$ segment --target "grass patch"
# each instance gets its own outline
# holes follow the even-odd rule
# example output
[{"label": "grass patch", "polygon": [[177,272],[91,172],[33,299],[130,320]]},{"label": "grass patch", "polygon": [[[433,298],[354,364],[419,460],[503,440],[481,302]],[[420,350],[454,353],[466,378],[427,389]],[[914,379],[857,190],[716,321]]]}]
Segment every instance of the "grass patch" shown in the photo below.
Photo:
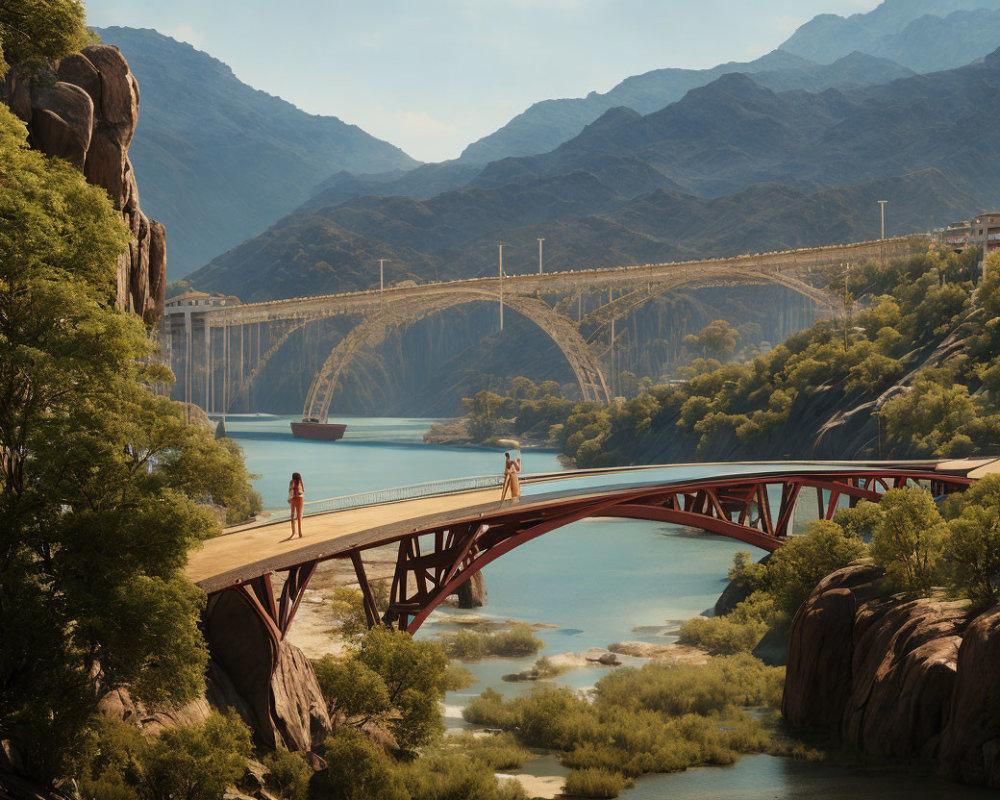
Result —
[{"label": "grass patch", "polygon": [[767,666],[748,655],[720,657],[703,666],[651,662],[640,668],[621,668],[598,681],[592,703],[571,689],[539,685],[529,696],[506,700],[494,690],[487,690],[467,706],[463,715],[470,722],[513,732],[522,744],[559,751],[563,764],[577,770],[600,770],[630,779],[646,773],[679,771],[691,766],[731,764],[744,753],[787,753],[794,746],[781,735],[777,722],[766,716],[762,720],[745,713],[747,708],[776,708],[780,703],[784,670]]},{"label": "grass patch", "polygon": [[494,633],[487,633],[472,631],[461,631],[456,634],[443,636],[441,642],[450,657],[472,662],[487,657],[522,657],[534,654],[544,646],[544,642],[533,635],[531,627],[525,623],[518,623],[508,630]]},{"label": "grass patch", "polygon": [[597,768],[573,769],[566,778],[564,793],[572,797],[591,798],[614,798],[624,789],[632,785],[632,781],[617,773]]}]

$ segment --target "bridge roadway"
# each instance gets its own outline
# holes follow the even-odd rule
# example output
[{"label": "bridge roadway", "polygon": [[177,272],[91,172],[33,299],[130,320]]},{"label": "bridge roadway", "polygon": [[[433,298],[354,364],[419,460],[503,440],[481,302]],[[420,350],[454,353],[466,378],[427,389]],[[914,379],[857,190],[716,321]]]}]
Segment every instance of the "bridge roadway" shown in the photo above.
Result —
[{"label": "bridge roadway", "polygon": [[[167,307],[162,330],[166,362],[179,378],[173,390],[188,403],[200,400],[206,409],[231,408],[236,403],[250,404],[250,388],[268,362],[297,331],[326,318],[344,316],[359,318],[328,354],[313,379],[304,402],[303,418],[326,419],[341,377],[360,353],[377,348],[391,331],[404,328],[427,317],[467,303],[499,302],[501,329],[505,307],[534,323],[559,348],[572,370],[584,400],[608,402],[611,398],[601,354],[592,338],[652,298],[676,289],[716,286],[773,284],[786,287],[834,315],[842,309],[842,297],[825,289],[828,276],[818,271],[831,266],[904,256],[927,247],[926,238],[917,236],[715,259],[529,274],[493,276],[237,305],[220,306],[185,304]],[[565,306],[550,301],[557,297],[578,297],[576,320],[567,315]],[[600,298],[598,306],[583,313],[583,296]],[[586,339],[580,327],[592,329]],[[193,344],[196,330],[201,344]]]},{"label": "bridge roadway", "polygon": [[[834,307],[835,299],[821,288],[810,285],[801,278],[810,271],[841,262],[854,263],[871,258],[894,258],[909,255],[918,247],[926,248],[926,237],[911,236],[811,248],[690,261],[510,275],[504,275],[503,292],[514,295],[574,294],[582,290],[623,289],[647,282],[658,285],[678,286],[721,285],[725,283],[774,283],[786,285],[824,306]],[[214,328],[255,323],[328,317],[333,307],[343,314],[367,313],[378,310],[382,303],[448,294],[499,295],[501,281],[498,275],[467,279],[349,292],[216,307],[208,306],[190,309]]]},{"label": "bridge roadway", "polygon": [[[189,557],[187,576],[210,595],[240,588],[252,600],[251,586],[265,607],[258,612],[278,615],[269,580],[272,572],[288,572],[279,619],[275,619],[274,637],[282,639],[316,563],[333,558],[352,558],[362,587],[367,584],[361,555],[368,549],[396,542],[401,546],[393,592],[393,613],[411,633],[449,592],[488,562],[531,538],[576,520],[594,516],[616,516],[676,522],[735,538],[771,551],[778,548],[790,531],[795,504],[802,488],[817,489],[817,516],[830,519],[844,498],[877,500],[885,489],[917,482],[939,492],[958,490],[987,473],[1000,471],[1000,459],[972,459],[956,461],[863,462],[790,462],[676,465],[565,472],[524,478],[521,502],[499,504],[499,475],[493,487],[449,492],[307,515],[303,523],[304,539],[287,540],[288,519],[242,529],[209,540]],[[369,622],[379,621],[372,604]]]}]

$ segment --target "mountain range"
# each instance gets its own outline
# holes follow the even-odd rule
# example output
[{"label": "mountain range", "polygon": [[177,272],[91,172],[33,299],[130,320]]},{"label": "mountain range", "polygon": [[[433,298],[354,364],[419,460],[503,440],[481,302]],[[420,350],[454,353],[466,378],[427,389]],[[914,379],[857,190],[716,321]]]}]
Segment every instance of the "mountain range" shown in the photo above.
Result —
[{"label": "mountain range", "polygon": [[220,61],[188,45],[150,30],[112,27],[95,30],[104,43],[117,46],[125,56],[140,86],[139,124],[129,152],[142,192],[143,209],[165,224],[168,232],[168,276],[178,278],[225,250],[258,233],[307,199],[317,181],[343,169],[359,172],[382,172],[415,167],[417,163],[398,148],[336,118],[307,114],[283,100],[245,85]]},{"label": "mountain range", "polygon": [[[506,264],[509,273],[535,268],[535,238],[546,238],[546,259],[552,269],[644,262],[811,245],[878,237],[876,199],[890,200],[888,233],[919,232],[1000,202],[1000,141],[993,134],[1000,126],[1000,51],[960,69],[900,79],[881,86],[842,90],[776,92],[758,85],[752,76],[730,73],[647,116],[626,108],[612,109],[570,141],[546,154],[492,161],[464,186],[431,197],[367,196],[327,205],[313,200],[269,229],[195,272],[190,279],[202,288],[235,293],[247,300],[288,296],[313,286],[315,291],[335,291],[372,285],[371,264],[376,257],[392,258],[392,278],[436,279],[493,273],[498,239],[511,243]],[[362,257],[337,261],[350,247]]]},{"label": "mountain range", "polygon": [[706,85],[726,73],[737,72],[753,75],[760,85],[777,90],[798,88],[810,91],[881,84],[914,72],[932,72],[962,66],[995,50],[1000,44],[1000,0],[886,0],[873,11],[846,17],[823,13],[801,27],[777,50],[748,63],[729,63],[705,70],[662,69],[627,78],[605,94],[592,92],[584,98],[553,99],[536,103],[493,133],[467,146],[459,161],[483,163],[501,158],[546,152],[572,138],[611,107],[625,106],[646,115],[681,98],[687,91]]}]

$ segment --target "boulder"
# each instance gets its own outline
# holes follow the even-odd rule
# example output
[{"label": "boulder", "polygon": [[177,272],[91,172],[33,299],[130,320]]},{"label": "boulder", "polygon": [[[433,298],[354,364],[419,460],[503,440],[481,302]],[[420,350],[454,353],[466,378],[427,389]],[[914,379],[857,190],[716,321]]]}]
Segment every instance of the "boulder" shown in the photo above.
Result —
[{"label": "boulder", "polygon": [[132,698],[128,689],[123,687],[107,692],[98,703],[98,711],[106,717],[136,725],[149,734],[156,734],[165,729],[197,724],[207,719],[211,712],[211,707],[205,696],[201,697],[183,706],[156,705],[150,708]]},{"label": "boulder", "polygon": [[67,160],[83,172],[89,182],[106,190],[133,237],[127,252],[118,258],[117,307],[141,315],[151,325],[163,314],[166,279],[166,248],[164,226],[144,216],[139,206],[139,194],[128,152],[138,120],[139,88],[126,60],[117,48],[105,45],[91,45],[50,65],[54,81],[32,80],[14,64],[0,85],[0,98],[28,125],[30,145],[41,152]]},{"label": "boulder", "polygon": [[970,621],[968,603],[931,598],[913,599],[891,594],[879,586],[878,572],[868,565],[857,565],[835,572],[819,584],[795,616],[791,628],[783,707],[784,717],[795,726],[824,728],[841,744],[877,758],[906,759],[935,764],[942,773],[965,782],[1000,788],[1000,633],[1000,608],[990,609]]},{"label": "boulder", "polygon": [[958,653],[957,674],[947,721],[943,732],[939,759],[945,772],[964,781],[1000,788],[1000,675],[1000,609],[994,608],[973,620],[967,628]]},{"label": "boulder", "polygon": [[841,735],[845,745],[874,756],[929,759],[934,757],[947,714],[955,681],[957,656],[965,615],[965,603],[944,603],[924,599],[906,602],[891,598],[871,601],[860,606],[855,616],[853,656],[851,670],[853,688],[843,712]]},{"label": "boulder", "polygon": [[94,117],[94,104],[88,93],[78,86],[60,80],[50,87],[43,86],[34,90],[31,98],[32,108],[30,124],[32,146],[48,154],[62,158],[82,170],[90,147]]}]

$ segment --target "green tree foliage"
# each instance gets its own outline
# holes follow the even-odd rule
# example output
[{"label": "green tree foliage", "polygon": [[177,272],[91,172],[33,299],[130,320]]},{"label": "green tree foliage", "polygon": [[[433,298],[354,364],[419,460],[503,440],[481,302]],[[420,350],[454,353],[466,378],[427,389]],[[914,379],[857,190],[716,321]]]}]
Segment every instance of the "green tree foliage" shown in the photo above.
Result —
[{"label": "green tree foliage", "polygon": [[92,39],[84,24],[85,16],[83,3],[76,0],[5,0],[0,7],[0,79],[6,73],[6,62],[25,65],[30,67],[37,66],[46,60],[60,58],[83,47]]},{"label": "green tree foliage", "polygon": [[154,737],[146,737],[136,728],[125,723],[101,718],[96,718],[88,736],[82,740],[74,764],[82,796],[102,800],[218,800],[227,788],[243,776],[251,750],[249,730],[235,714],[226,716],[213,712],[203,723],[166,730]]},{"label": "green tree foliage", "polygon": [[[367,619],[364,609],[364,600],[362,591],[348,587],[337,587],[334,591],[331,605],[333,614],[337,621],[337,629],[342,636],[355,636],[363,633],[368,630]],[[385,580],[370,582],[370,588],[377,608],[381,611],[388,607],[389,599],[389,583]]]},{"label": "green tree foliage", "polygon": [[301,754],[280,750],[263,755],[262,762],[268,771],[266,782],[268,789],[286,800],[302,800],[307,797],[310,781],[313,771]]},{"label": "green tree foliage", "polygon": [[685,621],[681,627],[680,642],[704,648],[709,653],[722,655],[752,652],[768,630],[783,630],[818,583],[828,574],[867,555],[867,547],[853,528],[846,528],[837,522],[821,520],[810,525],[806,533],[790,538],[788,542],[772,554],[765,564],[752,561],[746,552],[737,553],[729,579],[749,594],[728,614],[716,617],[696,617]]},{"label": "green tree foliage", "polygon": [[573,402],[562,397],[561,387],[554,381],[545,381],[537,385],[528,378],[516,377],[511,381],[506,396],[487,391],[481,391],[472,398],[464,398],[462,402],[466,410],[470,435],[476,442],[492,442],[504,436],[514,436],[528,443],[551,444],[554,436],[553,427],[564,420],[567,414],[574,406]]},{"label": "green tree foliage", "polygon": [[219,529],[212,513],[199,502],[226,500],[249,489],[244,468],[206,434],[184,425],[176,408],[147,387],[168,377],[150,360],[151,345],[140,319],[114,310],[117,260],[129,237],[104,191],[92,187],[67,164],[25,149],[25,127],[0,105],[0,564],[0,715],[3,737],[14,739],[40,777],[55,777],[63,768],[65,756],[90,723],[99,692],[127,683],[138,700],[186,701],[200,692],[207,655],[197,624],[204,596],[182,576],[189,547]]},{"label": "green tree foliage", "polygon": [[686,347],[699,353],[703,356],[720,358],[728,356],[734,351],[741,338],[741,334],[725,320],[715,320],[705,327],[697,334],[690,334],[684,337],[683,343]]},{"label": "green tree foliage", "polygon": [[323,754],[328,766],[324,773],[316,782],[314,795],[322,800],[409,800],[409,796],[391,758],[376,748],[363,732],[350,729],[340,729],[327,739]]},{"label": "green tree foliage", "polygon": [[364,734],[357,730],[340,729],[327,739],[323,754],[329,767],[314,780],[312,795],[320,800],[526,800],[527,796],[516,782],[510,781],[498,784],[491,766],[477,757],[466,757],[453,753],[433,753],[409,762],[398,762],[375,747]]},{"label": "green tree foliage", "polygon": [[949,517],[949,529],[943,550],[949,566],[948,575],[950,586],[960,594],[969,597],[976,607],[987,607],[1000,601],[1000,475],[991,475],[982,479],[963,493],[953,496],[944,507],[944,514]]},{"label": "green tree foliage", "polygon": [[885,493],[878,506],[881,518],[874,528],[870,548],[875,563],[886,571],[887,578],[895,588],[911,594],[925,593],[934,585],[938,576],[938,566],[948,529],[931,496],[922,489],[892,489]]},{"label": "green tree foliage", "polygon": [[348,724],[357,727],[373,721],[386,726],[402,750],[411,751],[434,740],[443,729],[438,706],[449,684],[450,678],[447,668],[447,657],[439,643],[413,640],[409,634],[381,626],[371,629],[351,651],[346,659],[338,660],[328,655],[314,664],[320,686],[331,707],[343,712],[348,718]]},{"label": "green tree foliage", "polygon": [[827,575],[851,562],[867,556],[867,547],[859,537],[851,536],[836,522],[820,520],[811,524],[805,534],[790,538],[788,542],[773,554],[767,565],[766,586],[773,599],[778,610],[789,616],[793,615],[819,582]]},{"label": "green tree foliage", "polygon": [[[988,454],[1000,449],[1000,328],[993,320],[1000,318],[1000,254],[991,255],[986,278],[975,285],[978,269],[976,250],[961,254],[927,253],[881,265],[873,261],[852,268],[849,289],[862,309],[852,315],[848,329],[839,321],[823,320],[746,363],[721,363],[715,358],[698,358],[678,372],[684,384],[637,385],[638,393],[628,404],[564,403],[545,419],[550,442],[581,467],[692,459],[753,459],[810,455],[815,435],[801,435],[819,419],[828,419],[831,408],[853,409],[852,422],[870,413],[871,440],[861,451],[843,451],[844,457],[883,456],[907,457]],[[526,430],[519,408],[528,401],[493,394],[489,410],[479,409],[476,441]],[[718,320],[686,342],[694,352],[724,356],[735,343],[732,327]],[[947,336],[962,343],[962,352],[933,368],[922,365]],[[843,292],[843,272],[831,273],[831,291]],[[886,403],[883,394],[899,381],[904,385]],[[837,446],[837,439],[829,436],[824,445]]]}]

